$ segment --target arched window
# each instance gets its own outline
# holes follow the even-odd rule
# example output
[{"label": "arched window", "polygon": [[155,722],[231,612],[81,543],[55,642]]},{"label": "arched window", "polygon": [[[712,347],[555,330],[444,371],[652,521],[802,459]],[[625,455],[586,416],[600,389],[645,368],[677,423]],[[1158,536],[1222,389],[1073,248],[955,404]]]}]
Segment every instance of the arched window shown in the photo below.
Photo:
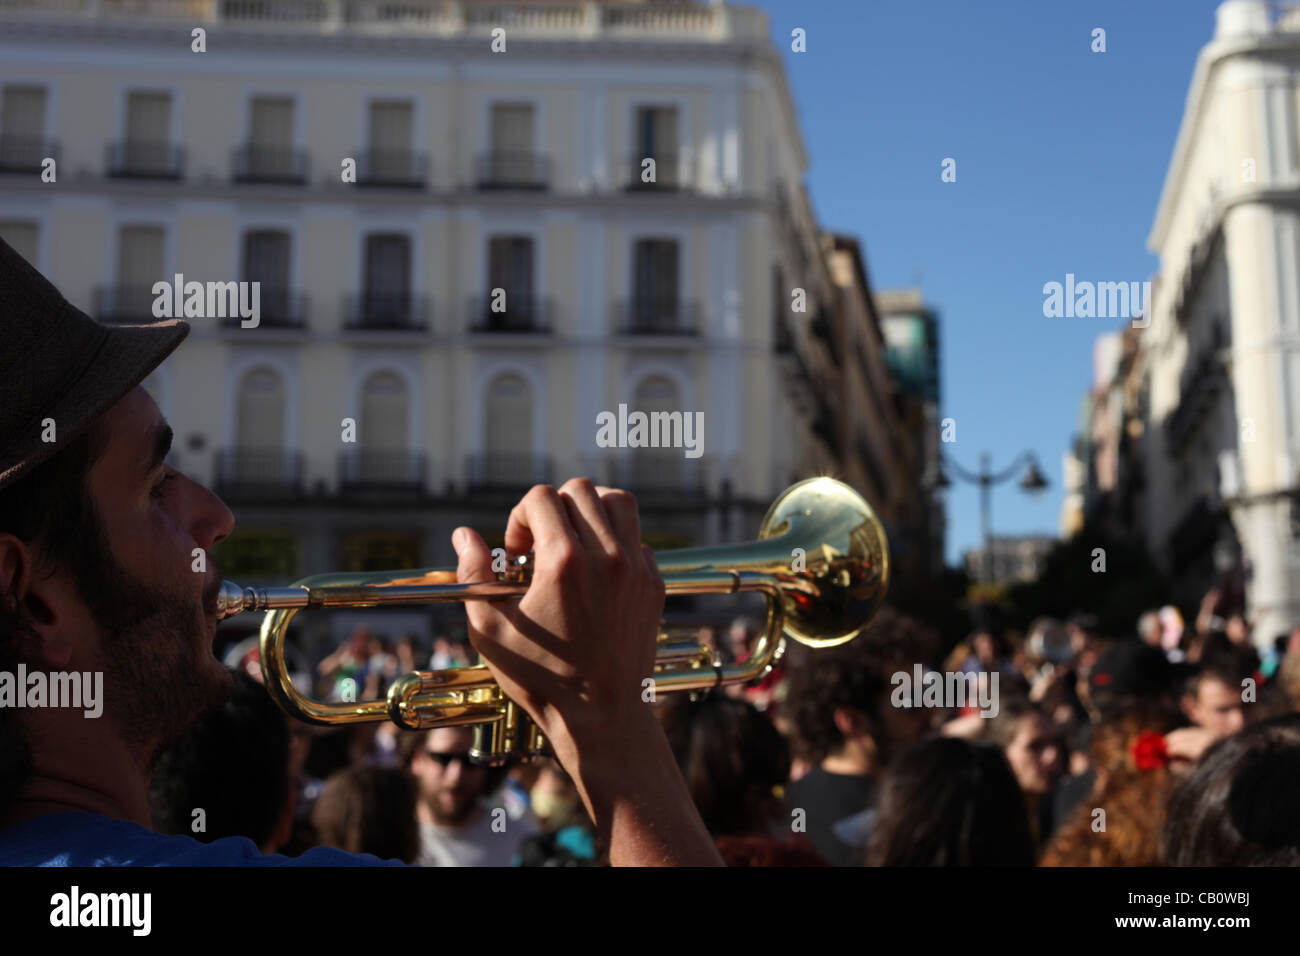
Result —
[{"label": "arched window", "polygon": [[[678,447],[662,447],[675,438],[682,438],[681,428],[671,429],[665,426],[659,428],[661,446],[631,449],[629,483],[635,487],[656,490],[668,490],[682,487],[684,449]],[[656,427],[655,413],[677,413],[676,420],[680,421],[685,415],[677,385],[664,376],[651,376],[641,381],[637,386],[631,411],[640,411],[646,415],[652,430]],[[653,431],[647,434],[647,440],[653,440]]]},{"label": "arched window", "polygon": [[408,433],[410,414],[408,391],[404,379],[392,371],[379,371],[368,376],[362,386],[358,442],[361,453],[356,457],[358,472],[352,476],[368,484],[412,481],[417,478],[414,452],[408,448]]},{"label": "arched window", "polygon": [[514,373],[504,373],[495,377],[489,385],[486,393],[484,448],[481,476],[488,484],[513,486],[530,484],[539,479],[535,475],[537,468],[533,453],[533,398],[531,385],[521,376]]},{"label": "arched window", "polygon": [[273,369],[261,367],[246,372],[239,383],[234,455],[232,463],[235,474],[228,476],[239,483],[281,483],[289,479],[289,455],[286,446],[285,422],[286,416],[286,389],[281,375]]}]

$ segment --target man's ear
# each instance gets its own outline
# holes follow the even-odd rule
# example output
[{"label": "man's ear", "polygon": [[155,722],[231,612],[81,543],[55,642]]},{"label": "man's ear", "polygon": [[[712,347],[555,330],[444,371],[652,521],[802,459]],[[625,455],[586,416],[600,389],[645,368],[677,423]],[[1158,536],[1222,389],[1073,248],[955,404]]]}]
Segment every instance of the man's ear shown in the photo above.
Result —
[{"label": "man's ear", "polygon": [[50,588],[45,580],[37,584],[33,571],[35,562],[30,547],[11,533],[0,533],[0,613],[18,615],[24,624],[19,637],[19,651],[25,661],[49,670],[65,669],[71,657],[72,647],[59,626],[60,619],[55,610],[57,586]]}]

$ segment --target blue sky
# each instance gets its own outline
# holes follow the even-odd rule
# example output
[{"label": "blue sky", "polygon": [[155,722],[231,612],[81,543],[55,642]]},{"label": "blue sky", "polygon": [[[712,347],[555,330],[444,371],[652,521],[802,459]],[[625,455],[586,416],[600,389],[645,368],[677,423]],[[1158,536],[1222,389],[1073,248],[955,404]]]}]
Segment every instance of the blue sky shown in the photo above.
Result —
[{"label": "blue sky", "polygon": [[[1063,453],[1077,427],[1080,401],[1090,382],[1094,338],[1119,326],[1111,319],[1043,318],[1043,285],[1073,272],[1080,281],[1149,280],[1158,263],[1145,248],[1199,49],[1213,36],[1215,0],[751,0],[769,14],[776,46],[783,50],[811,163],[807,179],[816,215],[825,228],[857,235],[863,241],[870,280],[877,289],[918,283],[941,315],[942,413],[957,420],[957,442],[945,448],[970,469],[987,450],[999,469],[1024,449],[1034,450],[1053,488],[1033,499],[1009,483],[993,493],[993,531],[1002,534],[1058,531]],[[978,492],[960,484],[948,491],[948,560],[979,543]],[[807,53],[790,52],[790,30],[807,30]],[[957,182],[940,182],[941,160],[957,159]],[[1092,29],[1106,29],[1106,53],[1091,52]]]}]

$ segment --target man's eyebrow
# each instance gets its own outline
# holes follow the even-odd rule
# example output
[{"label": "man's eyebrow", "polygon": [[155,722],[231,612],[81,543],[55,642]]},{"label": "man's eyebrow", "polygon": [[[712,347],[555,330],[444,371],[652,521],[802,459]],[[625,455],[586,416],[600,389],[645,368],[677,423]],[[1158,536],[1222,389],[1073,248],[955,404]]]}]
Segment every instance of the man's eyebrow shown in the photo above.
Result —
[{"label": "man's eyebrow", "polygon": [[164,420],[154,427],[153,432],[154,436],[152,452],[149,462],[145,470],[145,475],[153,472],[166,458],[170,451],[174,435],[172,428]]}]

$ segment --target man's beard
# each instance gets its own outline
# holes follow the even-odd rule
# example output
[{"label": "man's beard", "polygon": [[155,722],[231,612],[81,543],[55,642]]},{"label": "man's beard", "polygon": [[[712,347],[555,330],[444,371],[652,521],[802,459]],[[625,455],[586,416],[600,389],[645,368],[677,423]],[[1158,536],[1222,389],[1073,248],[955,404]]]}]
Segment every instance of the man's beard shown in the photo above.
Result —
[{"label": "man's beard", "polygon": [[207,588],[202,597],[147,584],[114,560],[107,540],[100,535],[99,551],[102,561],[97,563],[93,582],[86,582],[82,596],[100,627],[107,715],[113,720],[124,743],[147,765],[194,720],[222,705],[233,685],[230,676],[215,661],[205,637],[207,622],[204,609],[213,595]]}]

